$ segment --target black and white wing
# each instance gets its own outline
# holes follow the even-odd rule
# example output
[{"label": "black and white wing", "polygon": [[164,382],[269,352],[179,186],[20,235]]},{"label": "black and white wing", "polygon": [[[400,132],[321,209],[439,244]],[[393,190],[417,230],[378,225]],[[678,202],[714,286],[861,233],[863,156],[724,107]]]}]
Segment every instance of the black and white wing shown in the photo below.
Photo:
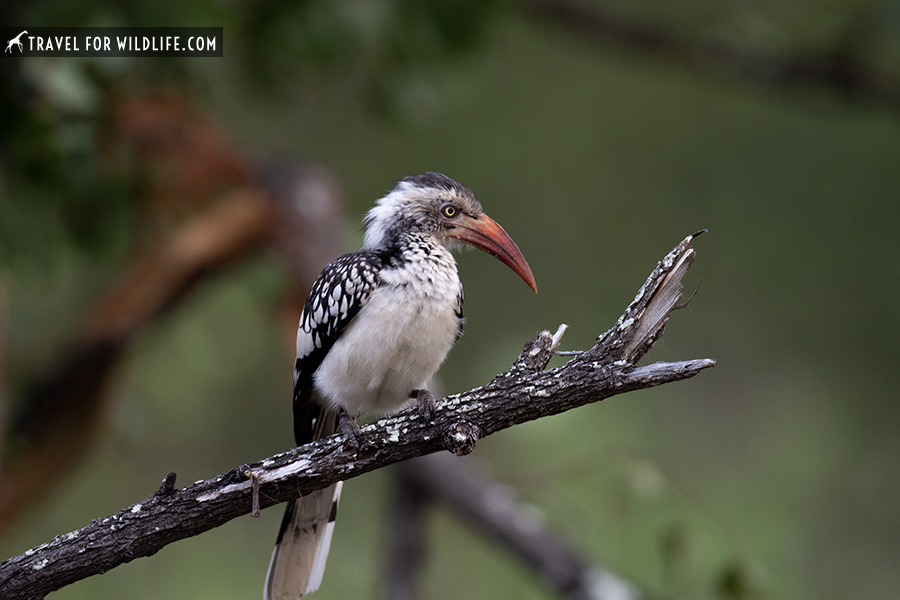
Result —
[{"label": "black and white wing", "polygon": [[323,430],[324,424],[320,413],[322,408],[313,397],[313,375],[343,331],[367,302],[372,293],[378,286],[378,274],[382,267],[382,260],[376,253],[362,251],[342,256],[328,265],[315,281],[300,318],[297,339],[297,354],[294,373],[293,400],[295,440],[299,446],[334,432]]},{"label": "black and white wing", "polygon": [[[383,264],[378,255],[370,252],[359,252],[342,256],[327,266],[314,283],[301,316],[298,331],[293,393],[294,429],[296,443],[301,445],[335,433],[338,415],[317,400],[313,390],[313,375],[343,331],[366,303],[378,284],[378,274]],[[332,536],[342,481],[327,488],[311,493],[288,503],[270,563],[264,593],[265,600],[295,600],[318,589],[322,579]]]}]

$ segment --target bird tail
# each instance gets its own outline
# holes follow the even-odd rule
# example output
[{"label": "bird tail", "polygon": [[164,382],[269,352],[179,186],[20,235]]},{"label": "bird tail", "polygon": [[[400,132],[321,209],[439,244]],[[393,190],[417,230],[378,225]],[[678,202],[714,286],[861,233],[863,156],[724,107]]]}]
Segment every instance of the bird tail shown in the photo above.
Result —
[{"label": "bird tail", "polygon": [[334,527],[335,518],[343,482],[338,482],[323,490],[319,490],[289,502],[284,517],[268,570],[264,593],[265,600],[295,600],[318,589],[322,581]]},{"label": "bird tail", "polygon": [[[342,481],[288,502],[268,570],[264,591],[264,600],[295,600],[318,589],[322,580],[329,551],[342,485]],[[308,400],[294,403],[294,418],[295,438],[298,445],[318,440],[337,431],[338,414],[319,403]]]}]

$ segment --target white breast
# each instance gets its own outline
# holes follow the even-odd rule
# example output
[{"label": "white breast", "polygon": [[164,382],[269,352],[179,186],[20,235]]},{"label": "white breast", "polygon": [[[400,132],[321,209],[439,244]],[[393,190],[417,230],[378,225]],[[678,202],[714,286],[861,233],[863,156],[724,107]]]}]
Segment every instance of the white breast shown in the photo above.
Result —
[{"label": "white breast", "polygon": [[457,315],[461,286],[453,257],[442,247],[437,247],[427,260],[412,260],[403,268],[382,270],[380,276],[382,281],[367,303],[331,349],[314,375],[315,389],[335,408],[342,408],[353,416],[364,415],[379,416],[395,412],[410,402],[409,393],[415,389],[421,389],[437,370],[455,341],[460,328]]}]

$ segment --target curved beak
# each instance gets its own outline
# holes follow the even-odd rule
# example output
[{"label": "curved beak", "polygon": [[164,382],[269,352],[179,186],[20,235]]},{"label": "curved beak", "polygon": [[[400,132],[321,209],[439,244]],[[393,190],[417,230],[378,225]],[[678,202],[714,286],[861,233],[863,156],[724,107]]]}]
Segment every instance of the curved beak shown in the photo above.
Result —
[{"label": "curved beak", "polygon": [[476,218],[464,217],[458,225],[448,233],[449,236],[466,242],[492,255],[504,263],[523,279],[531,289],[537,292],[536,284],[529,265],[515,243],[497,222],[483,213]]}]

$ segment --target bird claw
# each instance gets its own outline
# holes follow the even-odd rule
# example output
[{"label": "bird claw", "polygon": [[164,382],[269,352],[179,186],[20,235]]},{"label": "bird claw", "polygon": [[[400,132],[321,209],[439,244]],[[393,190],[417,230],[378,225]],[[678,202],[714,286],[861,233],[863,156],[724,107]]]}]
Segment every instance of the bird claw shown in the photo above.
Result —
[{"label": "bird claw", "polygon": [[360,427],[356,422],[348,413],[341,411],[339,417],[339,428],[344,439],[344,446],[349,449],[355,450],[359,450],[362,444]]},{"label": "bird claw", "polygon": [[430,391],[423,389],[413,390],[410,397],[416,399],[418,411],[419,415],[427,422],[429,422],[433,419],[436,408],[436,401],[434,396]]}]

